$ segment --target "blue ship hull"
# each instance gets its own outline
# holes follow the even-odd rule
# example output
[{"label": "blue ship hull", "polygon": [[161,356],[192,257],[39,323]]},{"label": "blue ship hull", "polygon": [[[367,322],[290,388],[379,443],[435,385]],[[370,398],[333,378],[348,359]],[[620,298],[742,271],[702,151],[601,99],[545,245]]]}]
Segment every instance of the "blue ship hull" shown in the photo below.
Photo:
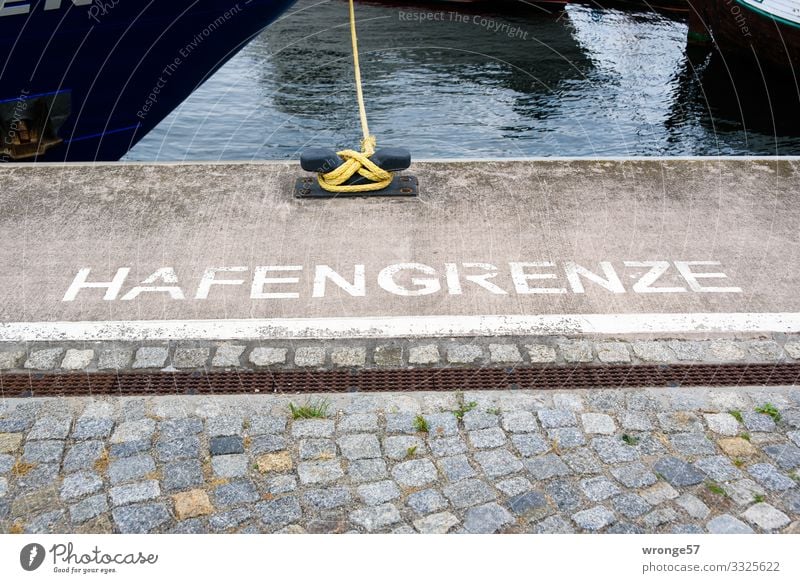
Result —
[{"label": "blue ship hull", "polygon": [[[106,161],[119,159],[202,83],[293,3],[294,0],[97,0],[0,0],[0,161]],[[220,136],[221,142],[230,136]]]}]

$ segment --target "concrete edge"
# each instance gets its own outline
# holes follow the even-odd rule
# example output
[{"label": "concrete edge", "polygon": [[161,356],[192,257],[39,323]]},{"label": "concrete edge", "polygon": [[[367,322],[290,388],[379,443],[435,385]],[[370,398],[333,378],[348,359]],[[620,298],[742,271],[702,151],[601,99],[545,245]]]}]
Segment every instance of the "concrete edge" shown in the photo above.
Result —
[{"label": "concrete edge", "polygon": [[184,371],[290,369],[321,370],[348,368],[388,369],[426,367],[529,365],[571,366],[581,364],[729,364],[800,362],[800,335],[776,335],[732,338],[594,339],[547,336],[500,338],[485,337],[424,339],[311,340],[232,341],[209,340],[65,342],[0,343],[0,371],[7,373],[58,372],[88,372],[134,370],[149,371]]},{"label": "concrete edge", "polygon": [[[686,161],[713,162],[736,161],[765,162],[786,161],[800,161],[800,156],[785,155],[775,156],[748,156],[744,155],[694,156],[687,156],[538,156],[524,157],[442,158],[423,158],[413,159],[411,163],[449,163],[508,162],[624,162],[661,161],[665,162]],[[234,160],[200,160],[146,161],[135,160],[106,162],[38,162],[34,165],[29,163],[7,163],[0,165],[0,169],[7,168],[66,167],[86,166],[90,167],[121,166],[191,166],[200,165],[209,166],[232,165],[284,165],[299,166],[299,159],[275,160]]]}]

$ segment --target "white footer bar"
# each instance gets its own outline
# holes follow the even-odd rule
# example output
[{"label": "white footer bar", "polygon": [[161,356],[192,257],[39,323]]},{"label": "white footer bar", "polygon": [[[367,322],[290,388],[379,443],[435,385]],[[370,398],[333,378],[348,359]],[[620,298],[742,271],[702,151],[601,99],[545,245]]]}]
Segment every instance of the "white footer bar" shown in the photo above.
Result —
[{"label": "white footer bar", "polygon": [[[257,580],[341,583],[416,581],[577,581],[626,583],[644,581],[693,583],[767,583],[796,582],[800,576],[795,536],[756,534],[734,536],[650,534],[618,536],[568,534],[552,535],[462,536],[428,535],[419,537],[375,534],[355,538],[335,535],[302,536],[278,534],[264,536],[213,534],[203,536],[107,534],[101,535],[0,535],[0,567],[7,581],[112,581],[116,583],[139,583],[143,581],[253,581],[253,573],[263,573]],[[533,576],[519,578],[526,571]]]}]

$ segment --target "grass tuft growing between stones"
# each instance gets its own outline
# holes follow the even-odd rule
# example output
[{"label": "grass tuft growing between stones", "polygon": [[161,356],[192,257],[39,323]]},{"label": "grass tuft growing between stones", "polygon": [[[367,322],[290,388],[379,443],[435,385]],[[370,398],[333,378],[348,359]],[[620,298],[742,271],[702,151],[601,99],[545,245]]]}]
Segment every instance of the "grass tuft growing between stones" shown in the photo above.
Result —
[{"label": "grass tuft growing between stones", "polygon": [[623,434],[622,437],[622,441],[626,444],[630,446],[634,446],[638,444],[640,440],[639,437],[628,435],[630,434]]},{"label": "grass tuft growing between stones", "polygon": [[721,486],[715,482],[710,481],[705,484],[707,489],[712,493],[723,497],[727,496],[727,494],[722,486]]},{"label": "grass tuft growing between stones", "polygon": [[406,451],[406,456],[407,458],[412,457],[416,454],[418,448],[417,444],[412,446],[408,447]]},{"label": "grass tuft growing between stones", "polygon": [[751,441],[751,436],[749,433],[745,432],[739,434],[739,437],[744,440],[749,441],[747,442]]},{"label": "grass tuft growing between stones", "polygon": [[293,403],[289,403],[289,408],[293,419],[304,419],[327,418],[328,414],[329,403],[326,401],[319,401],[314,403],[308,402],[306,404],[298,406]]},{"label": "grass tuft growing between stones", "polygon": [[457,410],[453,411],[454,416],[460,421],[463,420],[464,415],[468,412],[476,408],[478,402],[472,401],[467,403],[462,404]]},{"label": "grass tuft growing between stones", "polygon": [[740,423],[743,423],[743,416],[741,412],[742,411],[737,410],[733,409],[735,410],[729,410],[728,413],[733,417]]},{"label": "grass tuft growing between stones", "polygon": [[424,433],[428,433],[430,429],[429,425],[426,419],[422,415],[417,415],[414,420],[413,425],[416,431]]},{"label": "grass tuft growing between stones", "polygon": [[760,494],[755,494],[753,497],[753,502],[756,503],[761,503],[765,501],[765,496]]},{"label": "grass tuft growing between stones", "polygon": [[754,409],[758,413],[765,414],[771,417],[776,423],[780,421],[781,415],[777,408],[771,403],[767,402]]}]

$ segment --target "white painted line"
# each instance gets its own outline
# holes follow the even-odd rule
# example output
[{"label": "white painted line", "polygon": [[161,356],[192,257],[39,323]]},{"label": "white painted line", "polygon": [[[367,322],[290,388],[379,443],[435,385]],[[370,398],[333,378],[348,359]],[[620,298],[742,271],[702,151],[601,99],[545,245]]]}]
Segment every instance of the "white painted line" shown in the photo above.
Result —
[{"label": "white painted line", "polygon": [[697,313],[651,314],[632,314],[436,316],[309,318],[214,320],[110,321],[0,323],[0,342],[65,341],[122,341],[190,339],[209,340],[392,338],[479,336],[510,336],[588,334],[611,335],[638,334],[713,333],[800,333],[800,313]]}]

